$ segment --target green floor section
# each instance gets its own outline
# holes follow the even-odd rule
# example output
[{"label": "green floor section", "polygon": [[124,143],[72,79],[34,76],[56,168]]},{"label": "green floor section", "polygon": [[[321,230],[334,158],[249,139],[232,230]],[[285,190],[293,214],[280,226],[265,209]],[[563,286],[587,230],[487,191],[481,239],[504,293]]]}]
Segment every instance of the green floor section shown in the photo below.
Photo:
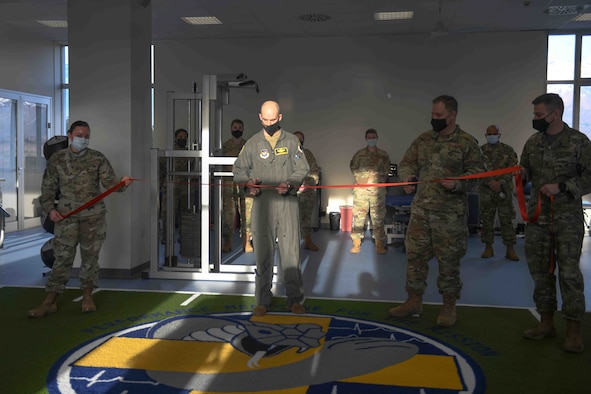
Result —
[{"label": "green floor section", "polygon": [[[570,354],[562,351],[566,325],[560,317],[555,318],[559,337],[540,341],[522,339],[523,330],[537,323],[528,310],[484,307],[458,307],[458,322],[453,328],[441,328],[435,325],[439,305],[425,305],[424,314],[419,318],[396,319],[388,316],[389,303],[340,300],[306,299],[306,305],[309,315],[341,317],[385,324],[412,331],[441,342],[464,353],[483,370],[487,393],[577,393],[588,392],[591,381],[591,319],[587,319],[589,326],[583,326],[584,341],[589,347],[581,354]],[[44,290],[37,288],[0,288],[0,303],[4,312],[0,329],[2,356],[0,374],[2,393],[48,393],[46,380],[51,366],[73,349],[94,339],[125,328],[183,315],[209,315],[221,313],[248,312],[254,307],[254,297],[247,296],[201,295],[185,305],[191,294],[102,290],[94,296],[98,309],[97,313],[81,314],[79,302],[73,301],[81,295],[80,290],[68,290],[58,298],[59,309],[57,313],[41,319],[27,318],[27,311],[38,305],[44,296]],[[288,312],[283,299],[275,299],[272,312]]]}]

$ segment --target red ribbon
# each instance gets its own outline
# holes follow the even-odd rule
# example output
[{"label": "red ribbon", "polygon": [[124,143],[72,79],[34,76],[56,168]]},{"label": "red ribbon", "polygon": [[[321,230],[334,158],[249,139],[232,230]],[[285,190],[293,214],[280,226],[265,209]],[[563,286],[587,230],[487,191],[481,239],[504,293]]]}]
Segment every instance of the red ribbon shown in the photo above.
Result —
[{"label": "red ribbon", "polygon": [[[451,177],[436,179],[429,182],[440,182],[446,179],[453,180],[475,179],[492,177],[512,173],[518,174],[521,170],[521,166],[514,166],[501,169],[488,171],[456,177]],[[368,184],[348,184],[344,185],[322,186],[319,185],[315,186],[306,186],[306,188],[322,189],[323,188],[340,188],[371,187],[386,187],[393,186],[416,185],[424,182],[413,181],[415,182],[403,182]],[[276,187],[274,186],[265,186],[268,187]]]},{"label": "red ribbon", "polygon": [[119,183],[101,194],[97,196],[85,203],[81,206],[66,214],[62,216],[64,219],[78,213],[83,210],[93,205],[119,189],[125,185],[125,181],[120,181]]},{"label": "red ribbon", "polygon": [[516,193],[517,191],[518,202],[520,213],[524,222],[528,222],[531,223],[536,222],[538,218],[541,211],[541,193],[538,197],[538,201],[536,209],[532,218],[528,218],[527,210],[526,205],[521,174],[520,172],[516,173],[515,172]]},{"label": "red ribbon", "polygon": [[[429,182],[440,182],[446,179],[456,180],[475,179],[493,177],[511,173],[514,175],[515,179],[517,198],[521,216],[525,222],[536,222],[541,211],[541,198],[538,198],[538,204],[533,216],[528,218],[520,166],[516,165],[511,167],[488,171],[456,177],[440,178]],[[416,185],[423,182],[414,181],[416,182],[404,182],[361,184],[322,185],[306,185],[305,189],[328,189],[351,188],[386,187],[392,187],[410,185]],[[188,182],[172,181],[166,183],[183,184],[209,185],[211,184],[203,184],[196,182]],[[278,185],[269,185],[259,184],[255,187],[265,189],[275,189]],[[236,184],[240,187],[246,187],[246,184]]]}]

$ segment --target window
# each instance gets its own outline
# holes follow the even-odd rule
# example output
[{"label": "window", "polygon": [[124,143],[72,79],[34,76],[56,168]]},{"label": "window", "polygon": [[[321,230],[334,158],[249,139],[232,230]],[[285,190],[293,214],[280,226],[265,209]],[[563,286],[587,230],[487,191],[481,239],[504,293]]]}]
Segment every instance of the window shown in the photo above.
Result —
[{"label": "window", "polygon": [[548,35],[547,83],[547,93],[558,93],[563,99],[565,106],[563,120],[574,128],[581,131],[591,138],[591,34],[572,34]]},{"label": "window", "polygon": [[154,99],[155,93],[154,84],[155,80],[154,76],[155,72],[154,63],[154,46],[153,43],[150,47],[150,62],[151,86],[151,122],[152,134],[154,131],[154,127],[155,97]]},{"label": "window", "polygon": [[62,66],[61,73],[61,99],[62,101],[61,106],[63,114],[63,125],[64,127],[63,134],[65,136],[70,123],[69,116],[69,63],[68,46],[63,46],[61,53],[61,62]]}]

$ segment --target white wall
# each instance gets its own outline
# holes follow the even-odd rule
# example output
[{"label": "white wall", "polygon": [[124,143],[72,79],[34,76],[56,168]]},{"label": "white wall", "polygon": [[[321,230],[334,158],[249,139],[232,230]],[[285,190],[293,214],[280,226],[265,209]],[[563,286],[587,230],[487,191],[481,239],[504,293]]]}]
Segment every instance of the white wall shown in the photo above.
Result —
[{"label": "white wall", "polygon": [[55,90],[60,83],[60,72],[55,66],[57,60],[59,63],[59,45],[52,41],[28,38],[6,37],[3,34],[0,38],[0,89],[9,90],[44,96],[52,99],[52,118],[54,134],[62,134],[61,95]]},{"label": "white wall", "polygon": [[[108,158],[118,177],[126,175],[143,180],[134,183],[123,193],[115,193],[105,200],[108,212],[106,217],[108,226],[106,240],[101,252],[101,268],[114,269],[133,269],[149,261],[150,234],[149,227],[149,189],[149,154],[151,143],[150,104],[150,70],[151,12],[134,1],[104,0],[99,4],[93,0],[78,0],[68,3],[70,58],[70,111],[72,120],[86,120],[91,126],[90,147],[101,151]],[[104,20],[109,20],[112,26],[97,36],[97,32],[102,30]],[[91,13],[93,18],[86,18]]]},{"label": "white wall", "polygon": [[[161,41],[155,43],[156,65],[156,137],[152,145],[162,148],[166,146],[166,91],[190,92],[194,81],[200,82],[203,74],[245,73],[260,84],[260,95],[251,89],[231,90],[230,105],[224,107],[223,140],[229,138],[229,122],[234,118],[242,118],[246,124],[246,137],[259,130],[258,111],[263,100],[274,99],[280,102],[284,116],[283,127],[289,131],[302,130],[306,135],[306,144],[316,155],[322,169],[323,185],[349,184],[353,181],[347,166],[354,152],[364,145],[363,132],[370,127],[377,129],[380,135],[379,146],[388,151],[393,162],[398,162],[413,139],[429,127],[431,99],[440,94],[453,94],[459,101],[458,123],[482,142],[485,128],[492,123],[500,124],[503,141],[512,145],[519,154],[526,139],[531,133],[531,100],[545,90],[546,34],[542,32],[489,34],[456,34],[431,40],[420,37],[298,38],[284,39],[194,40]],[[9,39],[0,37],[0,88],[53,97],[54,108],[60,102],[54,88],[59,85],[59,71],[54,66],[57,54],[55,42],[27,39]],[[324,189],[322,210],[338,210],[338,205],[352,203],[350,189]]]},{"label": "white wall", "polygon": [[[222,140],[230,138],[229,123],[234,118],[244,119],[247,138],[260,129],[258,114],[261,103],[268,99],[278,100],[282,108],[283,117],[282,126],[289,131],[302,130],[306,136],[306,146],[313,151],[322,169],[322,183],[326,185],[349,184],[353,181],[348,164],[355,151],[364,146],[364,133],[367,128],[375,128],[379,134],[379,146],[389,153],[392,162],[398,162],[414,138],[429,128],[431,100],[441,94],[453,94],[459,101],[458,124],[484,144],[484,131],[489,124],[500,125],[503,141],[513,146],[519,155],[526,139],[531,135],[532,99],[545,91],[546,49],[546,34],[541,32],[451,35],[430,40],[422,37],[296,38],[285,39],[191,40],[161,41],[155,43],[156,71],[156,132],[155,147],[164,148],[172,130],[166,130],[166,91],[191,92],[192,81],[200,82],[203,74],[245,73],[260,84],[260,95],[251,89],[231,90],[230,105],[224,107]],[[321,209],[338,212],[338,205],[352,203],[351,189],[324,189]]]},{"label": "white wall", "polygon": [[0,37],[0,80],[0,88],[9,90],[18,91],[51,97],[54,95],[54,69],[53,65],[54,57],[54,43],[46,40],[10,40]]}]

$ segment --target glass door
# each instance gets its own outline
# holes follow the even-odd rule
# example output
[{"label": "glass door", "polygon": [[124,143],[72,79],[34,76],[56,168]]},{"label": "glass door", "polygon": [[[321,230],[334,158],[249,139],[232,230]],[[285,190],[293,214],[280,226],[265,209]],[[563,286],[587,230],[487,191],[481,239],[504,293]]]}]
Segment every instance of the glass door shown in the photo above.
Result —
[{"label": "glass door", "polygon": [[0,184],[0,188],[2,188],[2,204],[3,208],[10,216],[5,218],[6,227],[9,228],[16,223],[17,199],[16,191],[17,177],[16,136],[17,114],[17,106],[18,102],[16,98],[8,97],[0,91],[0,179],[5,179]]},{"label": "glass door", "polygon": [[39,226],[41,214],[39,199],[43,174],[46,165],[42,147],[50,135],[50,114],[51,98],[32,95],[16,92],[0,90],[0,177],[6,180],[0,184],[2,191],[2,208],[10,214],[6,219],[6,232],[14,231]]}]

